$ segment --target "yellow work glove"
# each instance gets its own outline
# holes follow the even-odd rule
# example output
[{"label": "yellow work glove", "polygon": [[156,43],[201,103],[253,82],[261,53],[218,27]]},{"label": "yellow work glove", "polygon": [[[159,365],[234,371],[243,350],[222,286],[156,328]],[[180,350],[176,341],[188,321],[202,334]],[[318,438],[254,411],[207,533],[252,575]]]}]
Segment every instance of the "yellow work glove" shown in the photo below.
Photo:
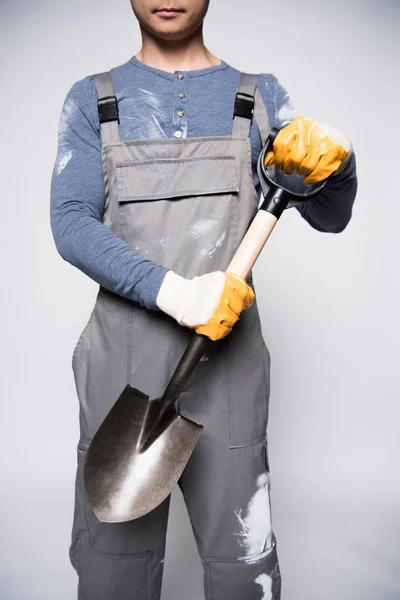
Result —
[{"label": "yellow work glove", "polygon": [[229,333],[239,317],[242,310],[250,307],[254,299],[254,293],[251,287],[241,278],[231,273],[225,273],[218,271],[188,279],[178,275],[170,269],[165,276],[158,293],[156,301],[158,308],[176,319],[179,324],[195,329],[197,333],[204,335],[215,341],[224,337]]},{"label": "yellow work glove", "polygon": [[273,149],[266,154],[264,162],[265,167],[275,164],[276,168],[287,174],[296,173],[304,177],[303,183],[309,185],[317,183],[325,179],[333,173],[338,174],[349,162],[352,152],[351,142],[340,132],[326,124],[314,122],[302,116],[296,116],[290,124],[280,130],[273,144]]}]

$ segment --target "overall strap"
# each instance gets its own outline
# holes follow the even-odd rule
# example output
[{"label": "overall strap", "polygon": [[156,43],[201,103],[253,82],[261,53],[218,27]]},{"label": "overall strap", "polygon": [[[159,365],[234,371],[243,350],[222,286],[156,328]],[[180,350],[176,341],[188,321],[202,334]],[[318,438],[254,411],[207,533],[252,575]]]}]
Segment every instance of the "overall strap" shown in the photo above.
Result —
[{"label": "overall strap", "polygon": [[266,109],[261,95],[257,87],[258,75],[256,74],[241,73],[240,83],[236,95],[234,113],[233,117],[234,119],[232,131],[232,136],[237,136],[244,137],[249,135],[251,122],[253,115],[258,127],[263,145],[270,132],[270,125]]},{"label": "overall strap", "polygon": [[97,91],[98,101],[98,111],[101,133],[102,142],[115,141],[120,141],[119,130],[119,122],[118,104],[110,71],[107,72],[97,73],[92,76]]}]

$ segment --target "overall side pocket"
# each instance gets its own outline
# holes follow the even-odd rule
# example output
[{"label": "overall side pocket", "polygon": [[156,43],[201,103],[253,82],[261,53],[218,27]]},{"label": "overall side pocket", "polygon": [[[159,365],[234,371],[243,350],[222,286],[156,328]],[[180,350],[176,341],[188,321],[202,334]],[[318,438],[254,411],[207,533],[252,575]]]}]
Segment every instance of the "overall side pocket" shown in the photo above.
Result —
[{"label": "overall side pocket", "polygon": [[248,446],[260,443],[265,439],[268,420],[268,409],[270,389],[270,356],[261,334],[256,303],[254,300],[253,306],[243,312],[238,322],[230,334],[228,363],[229,361],[229,370],[230,447],[235,448]]}]

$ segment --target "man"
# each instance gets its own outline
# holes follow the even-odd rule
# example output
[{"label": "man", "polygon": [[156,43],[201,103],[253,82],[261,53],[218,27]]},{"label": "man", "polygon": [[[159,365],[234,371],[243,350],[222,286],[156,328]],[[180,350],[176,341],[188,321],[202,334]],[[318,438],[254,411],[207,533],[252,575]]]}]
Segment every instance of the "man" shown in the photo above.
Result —
[{"label": "man", "polygon": [[[273,75],[245,76],[210,53],[203,43],[202,24],[208,8],[208,0],[130,0],[142,32],[141,52],[107,74],[89,76],[73,85],[65,101],[59,127],[59,147],[52,180],[51,226],[59,254],[100,284],[95,307],[75,347],[72,361],[80,408],[80,431],[74,519],[70,559],[79,576],[79,600],[156,600],[160,598],[169,498],[147,515],[126,523],[105,524],[97,520],[84,494],[83,465],[89,443],[127,382],[154,398],[160,397],[194,330],[215,340],[214,350],[199,363],[179,400],[179,412],[205,427],[180,481],[204,569],[206,600],[241,600],[280,599],[281,588],[275,538],[271,525],[269,489],[270,483],[266,438],[269,389],[269,353],[263,340],[252,282],[224,272],[257,209],[260,188],[256,170],[257,159],[271,127],[283,127],[265,161],[288,173],[294,187],[318,181],[335,174],[317,198],[295,208],[317,231],[341,232],[349,222],[356,191],[355,158],[349,142],[334,129],[295,116],[289,97]],[[236,91],[255,97],[254,118],[235,102]],[[190,592],[182,590],[181,598],[190,598]]]}]

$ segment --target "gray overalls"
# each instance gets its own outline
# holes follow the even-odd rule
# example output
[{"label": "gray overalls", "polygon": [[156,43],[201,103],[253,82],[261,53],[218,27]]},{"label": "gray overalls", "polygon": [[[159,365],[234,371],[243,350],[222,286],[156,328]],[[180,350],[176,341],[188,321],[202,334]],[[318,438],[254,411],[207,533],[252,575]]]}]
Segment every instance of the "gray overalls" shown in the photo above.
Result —
[{"label": "gray overalls", "polygon": [[[268,413],[270,357],[262,336],[256,300],[250,309],[244,310],[230,335],[213,344],[213,350],[199,362],[179,400],[178,412],[205,427],[179,482],[185,501],[204,568],[205,599],[210,600],[278,600],[280,596],[280,578],[275,539],[271,526],[266,432]],[[225,270],[257,210],[259,199],[252,180],[250,129],[251,113],[244,117],[242,109],[234,116],[232,135],[178,139],[120,140],[113,84],[110,72],[94,75],[101,121],[102,155],[106,197],[103,223],[140,253],[188,278],[216,270]],[[127,383],[153,398],[161,396],[184,350],[194,333],[160,311],[151,311],[100,286],[92,313],[74,349],[72,363],[80,409],[80,434],[75,496],[75,507],[70,559],[79,576],[79,600],[156,600],[160,598],[169,498],[148,515],[129,522],[112,524],[98,522],[84,494],[83,473],[85,454],[93,436]],[[239,93],[255,96],[254,115],[264,144],[270,129],[264,104],[256,86],[258,75],[241,74]],[[178,600],[190,600],[190,593],[183,590]],[[241,96],[242,106],[250,98]]]}]

